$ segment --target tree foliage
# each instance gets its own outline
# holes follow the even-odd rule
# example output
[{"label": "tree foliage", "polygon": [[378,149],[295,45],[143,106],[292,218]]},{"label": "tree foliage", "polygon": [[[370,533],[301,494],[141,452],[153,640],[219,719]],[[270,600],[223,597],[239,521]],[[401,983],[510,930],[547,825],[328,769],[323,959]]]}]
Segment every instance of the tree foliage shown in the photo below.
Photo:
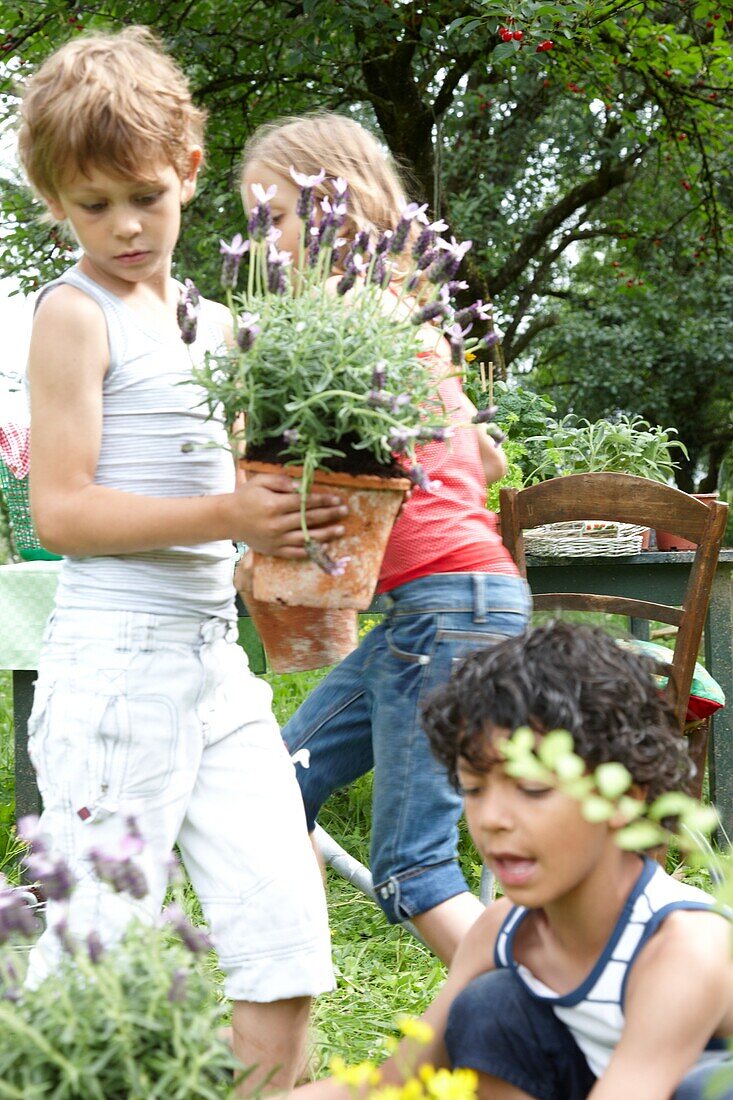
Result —
[{"label": "tree foliage", "polygon": [[[154,27],[191,76],[198,100],[210,111],[208,168],[197,200],[187,212],[178,260],[180,273],[195,274],[206,293],[217,295],[216,239],[242,227],[236,185],[238,155],[246,137],[260,122],[280,114],[322,107],[346,111],[376,127],[407,173],[412,191],[448,219],[457,237],[474,239],[466,270],[474,297],[493,295],[504,333],[504,363],[524,363],[544,337],[577,316],[575,284],[580,280],[589,298],[596,290],[574,261],[586,245],[609,253],[642,280],[654,241],[674,241],[680,263],[689,262],[702,234],[709,266],[727,262],[731,243],[731,113],[733,98],[730,10],[713,0],[671,0],[667,3],[632,0],[508,0],[269,0],[28,0],[21,6],[0,0],[0,45],[6,62],[0,86],[0,123],[15,112],[14,92],[27,72],[63,40],[82,31],[138,22]],[[3,187],[4,274],[15,273],[26,288],[46,279],[68,260],[58,231],[38,223],[29,196],[10,179]],[[661,417],[646,398],[634,409],[656,422]],[[605,366],[615,370],[618,348]],[[631,297],[619,289],[619,304]]]}]

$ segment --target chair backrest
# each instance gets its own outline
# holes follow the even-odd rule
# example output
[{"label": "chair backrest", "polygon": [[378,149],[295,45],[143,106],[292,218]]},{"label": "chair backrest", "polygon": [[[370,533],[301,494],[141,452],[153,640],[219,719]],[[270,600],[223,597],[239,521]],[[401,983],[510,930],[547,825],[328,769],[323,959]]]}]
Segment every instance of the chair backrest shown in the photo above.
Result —
[{"label": "chair backrest", "polygon": [[563,476],[520,490],[510,488],[500,490],[500,515],[503,541],[522,574],[526,578],[526,563],[523,531],[545,524],[577,520],[605,520],[653,527],[687,538],[697,545],[681,607],[598,593],[549,593],[535,596],[534,605],[537,610],[578,610],[621,615],[675,625],[678,629],[667,689],[674,704],[678,723],[683,729],[695,664],[704,628],[711,588],[727,518],[727,505],[716,501],[706,504],[675,488],[631,475],[598,472]]}]

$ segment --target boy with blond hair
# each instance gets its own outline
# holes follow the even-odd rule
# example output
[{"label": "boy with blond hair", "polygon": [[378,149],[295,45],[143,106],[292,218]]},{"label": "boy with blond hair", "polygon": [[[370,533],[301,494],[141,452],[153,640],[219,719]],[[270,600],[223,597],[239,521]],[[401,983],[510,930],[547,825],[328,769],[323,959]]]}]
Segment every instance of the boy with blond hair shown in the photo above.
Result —
[{"label": "boy with blond hair", "polygon": [[[93,929],[113,943],[134,914],[153,919],[166,891],[166,859],[176,841],[211,928],[233,1007],[234,1050],[244,1064],[260,1066],[247,1087],[274,1070],[272,1085],[290,1086],[302,1055],[310,997],[332,987],[327,917],[319,872],[308,840],[298,786],[272,714],[270,687],[250,673],[237,639],[232,580],[234,539],[280,557],[304,557],[297,498],[289,478],[262,476],[237,484],[223,424],[207,417],[190,366],[221,344],[228,315],[224,308],[202,300],[196,335],[189,317],[186,347],[175,322],[181,289],[170,274],[182,206],[193,197],[201,163],[204,115],[193,103],[185,77],[146,28],[130,27],[118,34],[76,38],[51,55],[28,84],[21,111],[20,154],[29,181],[55,220],[69,225],[83,253],[79,262],[40,292],[29,358],[32,456],[32,508],[43,544],[64,555],[54,611],[46,631],[28,740],[45,805],[41,825],[80,878],[69,918],[70,934],[81,938]],[[132,815],[146,843],[142,857],[150,894],[138,903],[103,888],[91,872],[88,851],[118,844]],[[37,985],[58,962],[57,905],[48,903],[49,928],[31,957],[28,981]],[[344,509],[333,496],[312,495],[308,521],[325,541],[338,534]]]}]

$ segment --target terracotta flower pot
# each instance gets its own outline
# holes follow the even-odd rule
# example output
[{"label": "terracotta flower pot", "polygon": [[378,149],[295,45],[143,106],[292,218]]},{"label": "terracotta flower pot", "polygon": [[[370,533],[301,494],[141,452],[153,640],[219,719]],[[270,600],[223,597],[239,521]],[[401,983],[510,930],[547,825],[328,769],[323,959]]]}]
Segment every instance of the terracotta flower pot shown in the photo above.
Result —
[{"label": "terracotta flower pot", "polygon": [[246,559],[237,567],[236,578],[237,587],[251,617],[258,634],[264,645],[269,665],[274,672],[285,673],[313,670],[338,663],[358,646],[358,620],[356,612],[351,609],[323,608],[290,606],[255,599],[252,590],[252,555],[248,554]]},{"label": "terracotta flower pot", "polygon": [[[698,544],[679,535],[660,530],[656,530],[656,535],[657,549],[661,551],[680,550],[696,550]],[[690,494],[704,503],[707,503],[718,499],[718,492],[711,493],[702,493]]]},{"label": "terracotta flower pot", "polygon": [[[314,478],[313,489],[334,492],[341,496],[349,506],[349,514],[344,518],[345,534],[328,545],[327,552],[334,560],[346,557],[350,559],[340,576],[329,575],[313,562],[282,559],[253,553],[253,596],[259,601],[299,607],[347,608],[366,610],[372,601],[389,535],[410,481],[405,478],[385,478],[373,475],[353,475],[318,470]],[[285,473],[297,479],[303,468],[243,460],[241,466],[248,472]]]}]

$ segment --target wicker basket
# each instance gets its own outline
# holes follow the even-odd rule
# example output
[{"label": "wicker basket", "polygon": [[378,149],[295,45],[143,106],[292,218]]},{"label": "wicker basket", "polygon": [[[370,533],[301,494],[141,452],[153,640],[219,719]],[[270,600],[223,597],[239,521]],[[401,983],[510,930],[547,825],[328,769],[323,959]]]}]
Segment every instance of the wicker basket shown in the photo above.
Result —
[{"label": "wicker basket", "polygon": [[582,520],[549,524],[534,528],[523,533],[526,552],[540,556],[621,556],[639,553],[642,548],[642,540],[647,528],[626,523]]},{"label": "wicker basket", "polygon": [[0,459],[0,486],[7,505],[10,524],[10,532],[19,556],[26,561],[39,560],[59,560],[59,555],[52,553],[41,546],[32,521],[30,510],[28,476],[18,479]]}]

